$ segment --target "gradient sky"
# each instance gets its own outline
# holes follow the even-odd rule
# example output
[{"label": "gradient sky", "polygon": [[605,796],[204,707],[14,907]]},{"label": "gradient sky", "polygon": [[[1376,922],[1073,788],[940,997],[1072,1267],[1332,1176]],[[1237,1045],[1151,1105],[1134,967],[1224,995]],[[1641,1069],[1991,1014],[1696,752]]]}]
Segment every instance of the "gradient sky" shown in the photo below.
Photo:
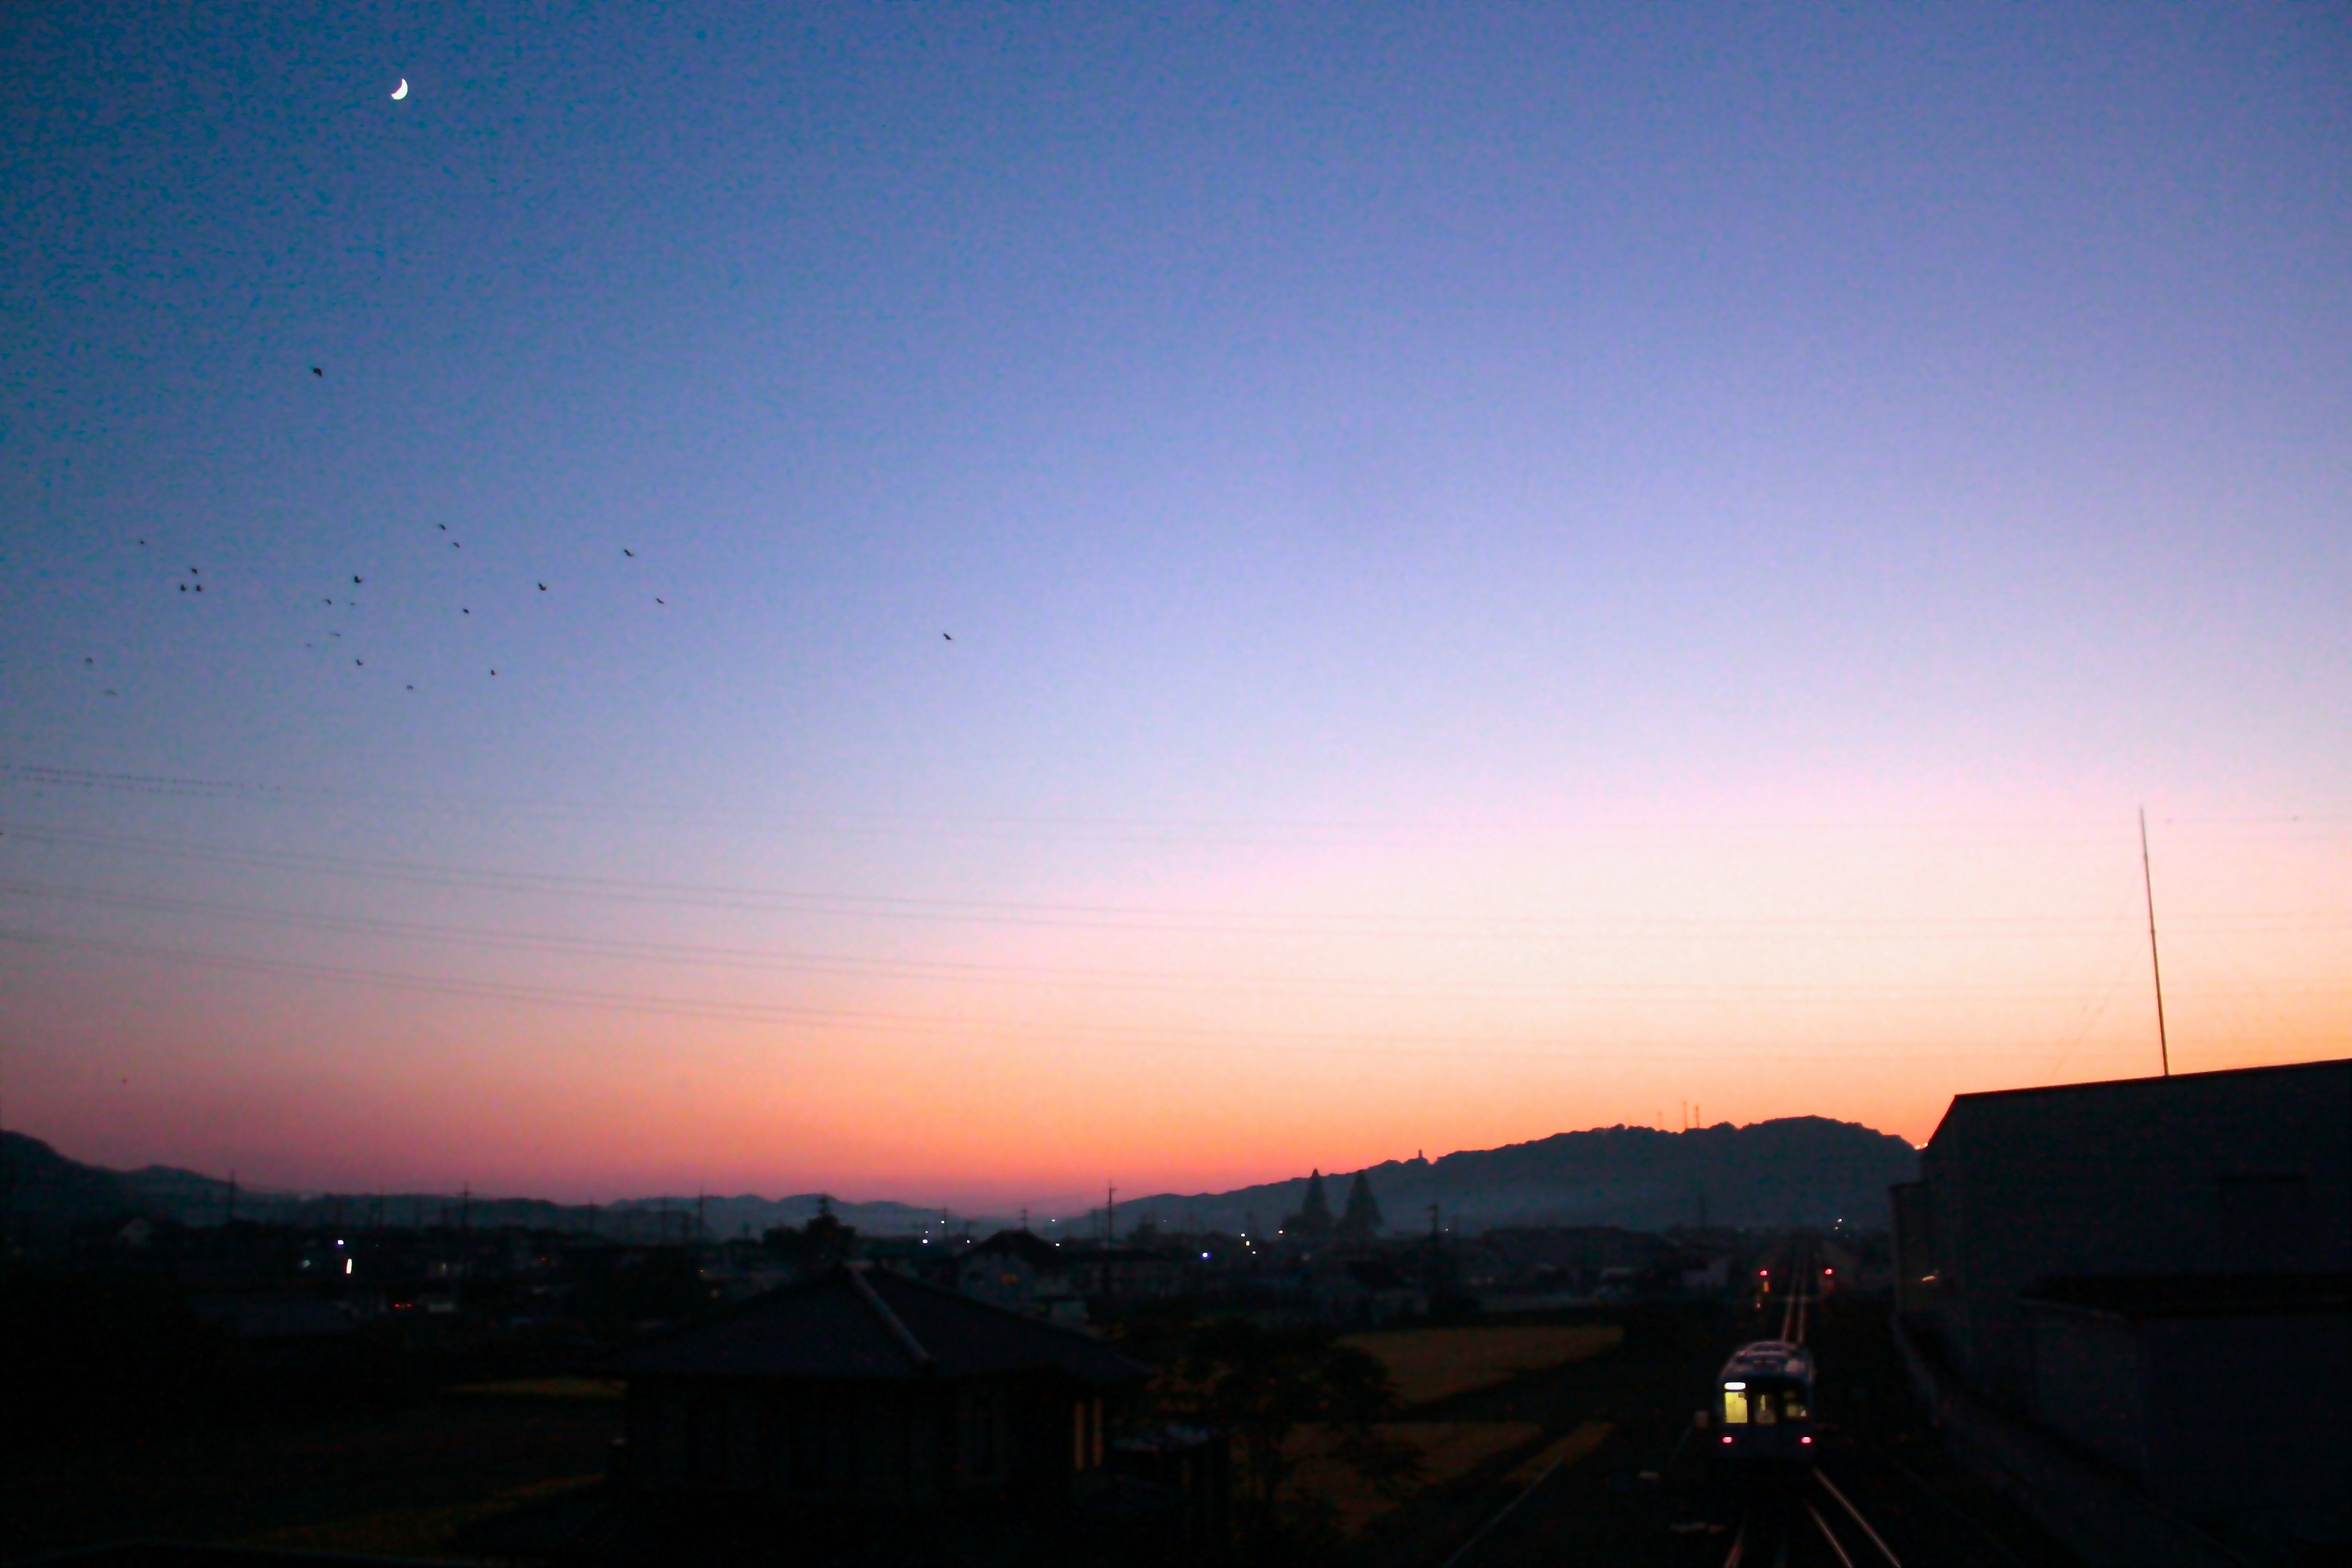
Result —
[{"label": "gradient sky", "polygon": [[1609,1124],[1823,1113],[1925,1139],[1953,1092],[2155,1069],[2135,808],[2149,809],[2174,1065],[2191,1069],[2347,1055],[2352,1022],[2352,24],[2343,7],[570,7],[15,5],[0,12],[0,1116],[89,1160],[180,1163],[271,1184],[613,1194],[696,1188],[1076,1206],[1100,1189],[1203,1188]]}]

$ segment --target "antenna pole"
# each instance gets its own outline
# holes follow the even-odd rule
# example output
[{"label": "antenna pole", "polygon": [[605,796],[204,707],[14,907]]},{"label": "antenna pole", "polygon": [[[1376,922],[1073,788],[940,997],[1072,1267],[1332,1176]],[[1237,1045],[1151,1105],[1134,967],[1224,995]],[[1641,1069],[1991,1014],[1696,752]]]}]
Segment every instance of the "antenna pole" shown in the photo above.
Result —
[{"label": "antenna pole", "polygon": [[2145,810],[2142,806],[2138,814],[2143,865],[2144,889],[2148,920],[2152,976],[2154,983],[2162,1076],[2169,1078],[2168,1047],[2162,999],[2160,961],[2158,955],[2156,918],[2153,905],[2152,879]]}]

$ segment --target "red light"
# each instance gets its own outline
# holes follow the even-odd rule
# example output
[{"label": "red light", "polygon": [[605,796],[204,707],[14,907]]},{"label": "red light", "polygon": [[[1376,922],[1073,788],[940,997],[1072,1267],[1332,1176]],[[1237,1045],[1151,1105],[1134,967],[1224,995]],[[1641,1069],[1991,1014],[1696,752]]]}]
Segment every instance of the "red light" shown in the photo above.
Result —
[{"label": "red light", "polygon": [[1727,1445],[1731,1444],[1734,1439],[1730,1435],[1726,1435],[1721,1439],[1722,1443]]},{"label": "red light", "polygon": [[1810,1436],[1801,1436],[1800,1439],[1801,1444],[1805,1445],[1811,1445],[1814,1439]]}]

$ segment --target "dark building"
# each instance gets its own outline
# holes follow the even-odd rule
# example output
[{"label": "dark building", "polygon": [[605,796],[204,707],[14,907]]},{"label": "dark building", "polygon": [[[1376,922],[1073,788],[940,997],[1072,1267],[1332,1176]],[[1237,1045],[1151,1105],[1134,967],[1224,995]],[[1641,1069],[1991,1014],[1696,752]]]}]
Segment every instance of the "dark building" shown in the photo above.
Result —
[{"label": "dark building", "polygon": [[2222,1525],[2331,1510],[2352,1467],[2352,1060],[1958,1096],[1922,1154],[1922,1180],[1893,1189],[1903,1321],[1973,1394],[2092,1452],[2183,1516]]},{"label": "dark building", "polygon": [[632,1493],[740,1498],[845,1509],[930,1509],[968,1500],[1070,1501],[1101,1481],[1108,1405],[1147,1380],[1148,1369],[1084,1334],[885,1271],[855,1263],[621,1352],[610,1366],[627,1380],[625,1485]]},{"label": "dark building", "polygon": [[1080,1265],[1080,1249],[1065,1247],[1024,1229],[1003,1229],[954,1260],[956,1288],[961,1292],[1006,1308],[1076,1327],[1087,1321],[1086,1283],[1094,1271]]}]

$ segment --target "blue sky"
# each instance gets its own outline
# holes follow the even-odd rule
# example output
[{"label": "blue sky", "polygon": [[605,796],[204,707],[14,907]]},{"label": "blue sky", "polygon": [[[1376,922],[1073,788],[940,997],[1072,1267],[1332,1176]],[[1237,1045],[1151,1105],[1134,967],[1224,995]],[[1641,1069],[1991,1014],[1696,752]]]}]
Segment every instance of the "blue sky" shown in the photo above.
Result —
[{"label": "blue sky", "polygon": [[[1871,876],[1845,825],[2000,822],[2127,835],[2130,810],[2273,822],[2339,812],[2351,779],[2352,23],[2330,7],[1528,8],[491,7],[16,7],[6,16],[0,425],[0,762],[214,781],[194,795],[10,778],[7,822],[189,843],[906,898],[1320,908],[1336,875],[1355,910],[1451,911],[1464,884],[1429,839],[1524,839],[1528,867],[1632,817],[1813,832],[1808,858]],[[121,845],[44,870],[49,880],[308,909],[309,886],[129,856]],[[23,1092],[77,1129],[111,1126],[64,1065],[158,1027],[129,1017],[93,1035],[24,1030]],[[55,946],[3,956],[65,1016],[124,976]],[[15,931],[79,940],[163,917],[70,915],[45,894],[11,910]],[[925,948],[888,922],[830,934],[858,955]],[[1906,1130],[1954,1085],[1901,1074]],[[1286,1170],[1290,1134],[1273,1123],[1235,1140]],[[1342,872],[1300,873],[1337,844],[1372,847]],[[2341,942],[2287,971],[2341,978]],[[1061,1080],[1015,1051],[992,1072]],[[1254,1024],[1216,1024],[1244,1065]]]}]

